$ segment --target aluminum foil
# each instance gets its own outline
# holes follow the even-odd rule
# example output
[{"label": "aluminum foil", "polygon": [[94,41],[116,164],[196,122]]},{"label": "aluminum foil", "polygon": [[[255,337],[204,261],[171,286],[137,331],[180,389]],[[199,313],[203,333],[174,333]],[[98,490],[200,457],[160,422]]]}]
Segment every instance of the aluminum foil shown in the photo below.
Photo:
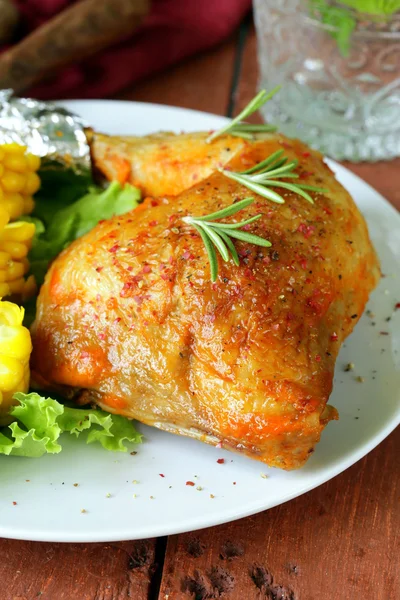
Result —
[{"label": "aluminum foil", "polygon": [[39,101],[27,98],[20,98],[13,96],[12,90],[0,90],[0,143],[16,142],[28,147],[29,151],[39,156],[64,162],[78,170],[90,168],[90,151],[84,129],[89,126],[82,118],[53,103]]}]

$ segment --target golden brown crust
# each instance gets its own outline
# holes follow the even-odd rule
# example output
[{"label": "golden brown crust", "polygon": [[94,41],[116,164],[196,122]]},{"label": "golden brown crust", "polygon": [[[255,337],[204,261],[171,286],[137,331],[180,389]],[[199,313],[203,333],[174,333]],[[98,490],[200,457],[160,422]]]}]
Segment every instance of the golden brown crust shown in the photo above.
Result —
[{"label": "golden brown crust", "polygon": [[207,257],[199,235],[181,220],[182,216],[207,214],[249,195],[248,190],[216,172],[175,198],[148,199],[131,213],[100,224],[90,233],[70,246],[52,265],[39,296],[37,319],[33,328],[33,371],[54,388],[89,391],[89,397],[103,408],[163,428],[237,449],[272,466],[290,469],[302,466],[313,450],[327,421],[337,415],[325,408],[332,388],[335,361],[341,344],[353,328],[364,309],[369,293],[379,279],[379,266],[361,213],[317,153],[311,152],[302,143],[271,135],[268,139],[251,144],[241,141],[242,147],[230,163],[231,168],[244,169],[283,147],[288,156],[298,158],[301,181],[327,188],[330,193],[315,195],[315,205],[287,191],[284,205],[276,205],[260,197],[239,216],[245,218],[261,212],[264,216],[251,226],[251,231],[273,242],[270,251],[238,241],[241,265],[220,262],[218,282],[211,284]]}]

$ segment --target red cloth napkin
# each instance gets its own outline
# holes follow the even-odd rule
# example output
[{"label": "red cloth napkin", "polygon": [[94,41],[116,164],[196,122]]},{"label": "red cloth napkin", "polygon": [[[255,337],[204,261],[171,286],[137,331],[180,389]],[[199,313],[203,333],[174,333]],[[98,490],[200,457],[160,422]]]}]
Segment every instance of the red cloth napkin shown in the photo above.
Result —
[{"label": "red cloth napkin", "polygon": [[[125,39],[90,58],[64,68],[55,76],[30,90],[28,94],[41,99],[70,98],[88,98],[105,97],[114,94],[142,78],[171,65],[184,58],[211,47],[221,41],[236,29],[251,6],[251,0],[153,0],[151,12],[140,29],[128,39]],[[25,28],[28,32],[33,30],[74,2],[74,0],[15,0],[20,10]]]}]

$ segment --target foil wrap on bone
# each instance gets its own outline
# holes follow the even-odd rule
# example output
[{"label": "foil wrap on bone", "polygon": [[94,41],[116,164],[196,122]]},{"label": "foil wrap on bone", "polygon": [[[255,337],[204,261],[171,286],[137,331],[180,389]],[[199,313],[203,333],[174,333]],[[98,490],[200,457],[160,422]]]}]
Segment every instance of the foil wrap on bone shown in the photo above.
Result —
[{"label": "foil wrap on bone", "polygon": [[12,90],[0,90],[0,143],[8,143],[15,142],[27,146],[30,152],[40,156],[63,162],[78,171],[90,169],[90,151],[84,130],[89,126],[82,118],[55,103],[44,102],[28,98],[20,98],[13,96]]}]

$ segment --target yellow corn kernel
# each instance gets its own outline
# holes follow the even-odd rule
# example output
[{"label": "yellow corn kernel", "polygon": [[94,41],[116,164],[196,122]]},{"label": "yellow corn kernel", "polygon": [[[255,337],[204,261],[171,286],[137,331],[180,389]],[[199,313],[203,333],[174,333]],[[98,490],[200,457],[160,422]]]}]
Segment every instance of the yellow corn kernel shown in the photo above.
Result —
[{"label": "yellow corn kernel", "polygon": [[6,154],[6,155],[3,161],[3,166],[11,171],[16,172],[23,173],[28,170],[28,162],[26,157],[22,154]]},{"label": "yellow corn kernel", "polygon": [[41,183],[39,176],[34,172],[28,172],[26,176],[26,180],[24,188],[24,193],[29,196],[34,194],[39,190]]},{"label": "yellow corn kernel", "polygon": [[[30,214],[34,208],[34,201],[32,197],[40,187],[40,179],[36,172],[40,167],[40,158],[30,153],[26,153],[26,147],[14,143],[0,146],[0,205],[7,214],[9,219],[15,220],[24,214]],[[0,219],[0,231],[3,226]]]},{"label": "yellow corn kernel", "polygon": [[22,325],[23,320],[25,312],[23,308],[11,302],[5,301],[0,301],[0,325],[6,325],[13,326]]},{"label": "yellow corn kernel", "polygon": [[[10,255],[6,252],[0,251],[0,270],[4,270],[8,264],[11,259]],[[1,297],[1,293],[0,295]]]},{"label": "yellow corn kernel", "polygon": [[0,282],[0,297],[2,297],[10,295],[10,290],[9,285],[5,282],[1,282],[1,279]]},{"label": "yellow corn kernel", "polygon": [[22,292],[22,301],[25,301],[32,297],[36,295],[37,291],[37,286],[36,281],[34,275],[30,275],[26,280],[24,283],[24,286]]},{"label": "yellow corn kernel", "polygon": [[8,213],[11,220],[19,218],[24,212],[24,206],[25,200],[21,193],[15,192],[11,193],[9,192],[5,193],[2,200],[0,197],[0,201]]},{"label": "yellow corn kernel", "polygon": [[20,222],[11,223],[6,226],[0,234],[0,241],[7,241],[26,242],[31,240],[34,235],[35,231],[35,224],[27,222],[19,221]]},{"label": "yellow corn kernel", "polygon": [[4,392],[11,391],[23,378],[24,373],[24,369],[21,361],[9,356],[0,353],[0,389]]},{"label": "yellow corn kernel", "polygon": [[25,281],[22,277],[18,277],[20,278],[11,281],[7,281],[10,291],[10,295],[15,294],[19,295],[23,293],[23,292]]},{"label": "yellow corn kernel", "polygon": [[11,302],[0,301],[0,425],[7,425],[11,420],[9,413],[9,409],[15,402],[12,397],[16,391],[27,392],[29,385],[29,360],[32,347],[29,330],[25,328],[22,324],[24,316],[24,309]]},{"label": "yellow corn kernel", "polygon": [[34,155],[30,153],[29,152],[26,156],[27,161],[29,170],[34,171],[38,171],[40,167],[41,163],[41,160],[39,156]]},{"label": "yellow corn kernel", "polygon": [[2,147],[3,151],[4,149],[5,156],[9,155],[10,154],[25,154],[27,147],[23,145],[18,144],[15,142],[11,142],[13,143],[3,144]]},{"label": "yellow corn kernel", "polygon": [[4,251],[9,253],[12,259],[19,260],[27,256],[28,252],[28,245],[20,242],[8,241],[0,241],[0,251]]},{"label": "yellow corn kernel", "polygon": [[21,361],[24,361],[26,357],[31,352],[31,340],[29,332],[26,328],[18,326],[0,325],[0,355],[6,355]]},{"label": "yellow corn kernel", "polygon": [[[12,282],[22,277],[24,273],[24,265],[20,262],[11,260],[8,265],[6,269],[6,282],[10,284]],[[11,290],[11,285],[10,288]]]},{"label": "yellow corn kernel", "polygon": [[33,210],[35,205],[34,202],[33,198],[30,196],[24,198],[24,205],[23,214],[27,215],[31,213]]},{"label": "yellow corn kernel", "polygon": [[24,188],[26,184],[27,179],[25,174],[18,173],[8,170],[6,170],[1,178],[1,184],[4,190],[8,192],[21,192]]},{"label": "yellow corn kernel", "polygon": [[4,206],[0,205],[0,232],[6,226],[9,220],[9,215],[5,209]]}]

